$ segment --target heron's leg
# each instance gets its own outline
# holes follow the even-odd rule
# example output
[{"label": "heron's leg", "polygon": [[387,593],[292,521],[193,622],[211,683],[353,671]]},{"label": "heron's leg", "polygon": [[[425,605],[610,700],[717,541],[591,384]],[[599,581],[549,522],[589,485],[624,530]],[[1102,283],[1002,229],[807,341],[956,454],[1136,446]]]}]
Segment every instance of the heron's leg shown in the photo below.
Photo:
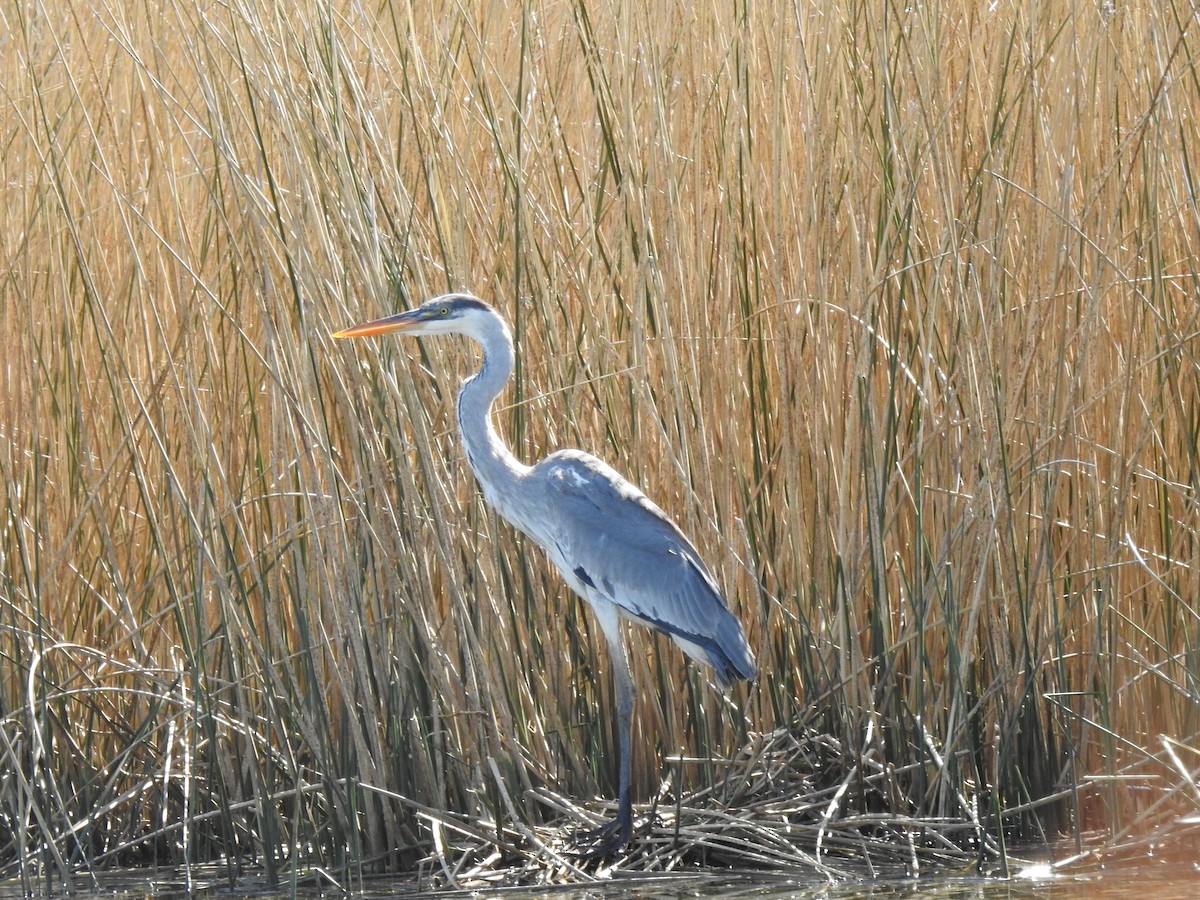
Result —
[{"label": "heron's leg", "polygon": [[632,723],[635,700],[635,689],[623,642],[619,636],[615,646],[609,645],[614,658],[614,675],[617,705],[619,754],[618,831],[620,845],[627,840],[632,829],[631,777],[632,763]]},{"label": "heron's leg", "polygon": [[587,858],[599,858],[612,855],[626,844],[632,832],[633,817],[631,795],[632,748],[632,721],[635,698],[635,689],[618,621],[614,614],[611,618],[600,615],[601,623],[606,635],[613,667],[618,732],[619,762],[618,810],[615,819],[596,829],[579,834],[576,839],[580,845],[588,845],[580,853]]}]

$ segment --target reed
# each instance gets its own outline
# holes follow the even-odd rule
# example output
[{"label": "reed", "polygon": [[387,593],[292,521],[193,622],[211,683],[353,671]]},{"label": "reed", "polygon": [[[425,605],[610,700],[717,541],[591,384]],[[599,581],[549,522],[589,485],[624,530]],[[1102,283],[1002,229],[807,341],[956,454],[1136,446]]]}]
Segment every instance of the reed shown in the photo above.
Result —
[{"label": "reed", "polygon": [[6,345],[0,380],[0,871],[33,884],[114,865],[221,862],[232,881],[251,865],[276,884],[321,870],[346,886],[376,870],[420,870],[437,884],[463,884],[506,861],[564,859],[551,830],[584,822],[616,788],[607,659],[591,620],[539,556],[481,504],[453,431],[453,387],[475,360],[453,341],[333,346],[331,330],[457,287],[492,300],[512,318],[521,361],[499,423],[520,457],[578,445],[609,459],[674,515],[718,572],[759,656],[763,677],[725,702],[662,640],[631,634],[639,683],[635,791],[660,812],[638,865],[666,869],[690,860],[823,866],[817,841],[885,847],[917,827],[957,863],[977,852],[1003,869],[1013,843],[1076,835],[1074,861],[1195,829],[1200,719],[1200,459],[1200,236],[1195,163],[1200,117],[1195,10],[1177,0],[1156,4],[625,4],[604,0],[536,0],[510,5],[309,3],[135,4],[49,0],[0,11],[0,308]]}]

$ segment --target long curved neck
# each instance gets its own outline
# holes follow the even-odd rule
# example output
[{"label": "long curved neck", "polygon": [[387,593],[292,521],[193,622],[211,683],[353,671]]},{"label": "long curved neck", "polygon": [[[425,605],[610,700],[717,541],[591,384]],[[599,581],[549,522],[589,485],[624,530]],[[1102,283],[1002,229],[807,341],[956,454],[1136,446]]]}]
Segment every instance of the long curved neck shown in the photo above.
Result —
[{"label": "long curved neck", "polygon": [[458,394],[457,413],[460,433],[471,466],[487,500],[503,514],[508,515],[506,499],[520,496],[516,484],[530,469],[516,458],[496,432],[491,419],[491,407],[496,396],[502,391],[512,374],[515,362],[513,342],[506,323],[497,315],[489,319],[477,332],[470,335],[481,345],[484,354],[481,369],[464,382]]}]

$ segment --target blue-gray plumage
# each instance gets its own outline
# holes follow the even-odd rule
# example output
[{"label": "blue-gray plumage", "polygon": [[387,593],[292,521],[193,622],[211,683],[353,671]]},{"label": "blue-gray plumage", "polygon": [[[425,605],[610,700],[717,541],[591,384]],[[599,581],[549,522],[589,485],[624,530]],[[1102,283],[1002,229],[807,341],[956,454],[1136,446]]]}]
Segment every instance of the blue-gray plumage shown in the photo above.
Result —
[{"label": "blue-gray plumage", "polygon": [[484,356],[480,371],[464,382],[458,396],[458,425],[468,459],[488,503],[545,550],[566,581],[591,607],[605,635],[613,661],[616,688],[620,758],[618,813],[613,821],[580,837],[588,857],[608,856],[625,845],[632,831],[631,776],[631,729],[634,689],[620,629],[621,618],[631,619],[667,634],[692,658],[710,667],[722,688],[756,675],[755,662],[739,620],[731,613],[712,576],[689,539],[643,492],[598,458],[578,450],[559,450],[531,467],[517,460],[495,431],[490,416],[493,401],[511,377],[515,360],[510,330],[502,317],[485,302],[466,294],[449,294],[432,299],[418,308],[336,332],[335,337],[360,337],[395,332],[419,335],[462,333],[482,345]]}]

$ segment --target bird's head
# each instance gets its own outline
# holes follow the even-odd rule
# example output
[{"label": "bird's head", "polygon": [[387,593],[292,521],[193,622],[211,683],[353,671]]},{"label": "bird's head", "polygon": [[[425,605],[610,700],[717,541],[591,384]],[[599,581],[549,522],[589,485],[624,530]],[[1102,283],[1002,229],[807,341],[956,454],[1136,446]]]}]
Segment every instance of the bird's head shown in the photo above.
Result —
[{"label": "bird's head", "polygon": [[488,304],[466,293],[452,293],[435,297],[413,309],[349,327],[332,334],[336,338],[366,337],[392,333],[400,333],[414,336],[459,333],[478,338],[499,316]]}]

